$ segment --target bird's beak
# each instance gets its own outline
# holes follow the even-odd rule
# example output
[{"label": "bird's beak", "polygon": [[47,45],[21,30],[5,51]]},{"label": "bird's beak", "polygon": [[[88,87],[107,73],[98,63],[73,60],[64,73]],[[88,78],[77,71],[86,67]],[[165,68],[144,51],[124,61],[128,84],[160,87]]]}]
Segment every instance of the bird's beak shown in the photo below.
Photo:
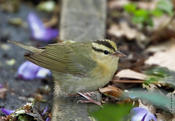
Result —
[{"label": "bird's beak", "polygon": [[124,57],[127,56],[123,53],[117,50],[113,55],[120,57]]}]

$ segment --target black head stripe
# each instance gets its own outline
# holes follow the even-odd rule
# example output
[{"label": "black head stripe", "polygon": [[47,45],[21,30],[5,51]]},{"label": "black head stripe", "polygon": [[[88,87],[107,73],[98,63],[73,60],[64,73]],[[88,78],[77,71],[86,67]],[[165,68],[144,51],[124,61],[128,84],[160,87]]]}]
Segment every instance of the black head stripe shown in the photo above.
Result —
[{"label": "black head stripe", "polygon": [[91,48],[98,52],[104,52],[104,50],[93,47]]},{"label": "black head stripe", "polygon": [[115,50],[115,48],[107,41],[98,40],[94,42],[105,46],[113,50],[114,52]]}]

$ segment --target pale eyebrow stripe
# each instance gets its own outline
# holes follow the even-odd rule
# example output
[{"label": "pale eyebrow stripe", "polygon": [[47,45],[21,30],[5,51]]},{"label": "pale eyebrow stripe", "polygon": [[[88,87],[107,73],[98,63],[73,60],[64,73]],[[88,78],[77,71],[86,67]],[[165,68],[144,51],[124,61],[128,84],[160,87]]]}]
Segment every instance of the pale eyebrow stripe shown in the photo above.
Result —
[{"label": "pale eyebrow stripe", "polygon": [[113,50],[113,51],[117,51],[116,50],[109,41],[103,40],[105,41],[101,40],[98,40],[94,42],[97,43],[101,45],[103,45]]},{"label": "pale eyebrow stripe", "polygon": [[114,48],[114,45],[117,50],[117,42],[114,40],[107,40],[110,41]]},{"label": "pale eyebrow stripe", "polygon": [[108,47],[107,47],[104,45],[93,42],[92,44],[92,48],[97,51],[100,52],[104,52],[106,49],[110,54],[112,50]]}]

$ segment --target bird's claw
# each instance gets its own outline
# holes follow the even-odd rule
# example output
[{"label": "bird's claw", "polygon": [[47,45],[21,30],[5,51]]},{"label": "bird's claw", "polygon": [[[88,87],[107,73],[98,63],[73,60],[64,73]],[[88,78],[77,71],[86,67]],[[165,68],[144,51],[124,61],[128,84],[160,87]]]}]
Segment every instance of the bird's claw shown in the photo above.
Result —
[{"label": "bird's claw", "polygon": [[101,102],[95,100],[90,97],[91,95],[92,97],[92,94],[87,92],[88,93],[84,93],[79,92],[77,93],[86,99],[88,100],[78,100],[77,103],[93,103],[97,105],[101,106]]}]

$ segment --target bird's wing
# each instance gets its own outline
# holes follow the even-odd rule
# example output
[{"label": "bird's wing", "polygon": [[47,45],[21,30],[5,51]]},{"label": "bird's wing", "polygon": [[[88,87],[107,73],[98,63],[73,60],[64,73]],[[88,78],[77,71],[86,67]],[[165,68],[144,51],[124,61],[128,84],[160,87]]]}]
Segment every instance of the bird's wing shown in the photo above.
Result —
[{"label": "bird's wing", "polygon": [[74,42],[76,43],[61,43],[53,44],[49,45],[44,48],[43,47],[43,51],[26,54],[25,57],[30,61],[40,66],[44,67],[53,71],[65,73],[74,74],[78,74],[83,75],[85,74],[93,68],[95,67],[95,61],[92,61],[92,57],[91,59],[89,52],[92,51],[87,49],[91,49],[88,43]]}]

